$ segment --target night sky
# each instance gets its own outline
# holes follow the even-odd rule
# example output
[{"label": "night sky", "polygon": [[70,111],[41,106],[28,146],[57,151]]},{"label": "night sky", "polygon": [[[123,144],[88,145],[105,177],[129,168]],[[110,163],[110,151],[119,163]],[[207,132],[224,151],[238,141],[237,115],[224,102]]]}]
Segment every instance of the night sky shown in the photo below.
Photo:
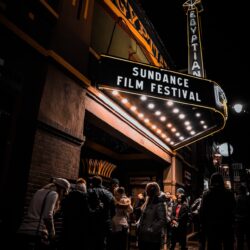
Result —
[{"label": "night sky", "polygon": [[[218,83],[224,91],[228,100],[229,106],[237,102],[244,103],[247,113],[237,114],[229,107],[229,118],[223,131],[214,135],[215,140],[219,142],[230,142],[235,150],[232,156],[233,162],[242,162],[246,167],[250,168],[250,150],[248,145],[250,122],[250,106],[249,108],[250,79],[249,75],[250,69],[250,36],[249,31],[250,17],[249,10],[245,7],[237,2],[230,0],[203,0],[202,3],[204,11],[201,14],[203,55],[206,78],[210,79]],[[176,0],[156,0],[152,1],[144,0],[139,1],[163,42],[168,52],[176,65],[176,70],[183,70],[187,69],[188,59],[187,36],[186,15],[182,5],[186,1]]]}]

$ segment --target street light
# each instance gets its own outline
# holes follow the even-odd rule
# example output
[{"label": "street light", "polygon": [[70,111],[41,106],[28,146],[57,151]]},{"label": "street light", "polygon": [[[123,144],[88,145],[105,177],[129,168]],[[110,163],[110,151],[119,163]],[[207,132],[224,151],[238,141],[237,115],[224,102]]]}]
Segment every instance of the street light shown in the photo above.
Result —
[{"label": "street light", "polygon": [[244,113],[248,113],[243,104],[241,103],[236,103],[233,105],[228,107],[232,107],[231,108],[235,113],[240,114]]},{"label": "street light", "polygon": [[241,104],[237,104],[239,103],[235,104],[232,106],[233,110],[237,113],[241,113],[243,110],[243,105]]}]

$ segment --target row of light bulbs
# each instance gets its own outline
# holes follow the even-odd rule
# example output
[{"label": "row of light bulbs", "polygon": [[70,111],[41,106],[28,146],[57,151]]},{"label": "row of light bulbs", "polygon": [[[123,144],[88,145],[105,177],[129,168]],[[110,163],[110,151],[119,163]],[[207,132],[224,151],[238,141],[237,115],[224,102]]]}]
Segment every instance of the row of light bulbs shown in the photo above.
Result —
[{"label": "row of light bulbs", "polygon": [[[161,138],[171,145],[175,145],[175,141],[170,136],[165,133],[152,122],[141,112],[140,112],[136,106],[131,104],[128,99],[123,97],[118,90],[114,90],[113,89],[112,94],[121,101],[121,103],[129,109],[152,130],[158,134]],[[184,120],[185,118],[184,124],[186,129],[189,133],[192,136],[196,134],[196,132],[194,131],[190,121],[186,120],[186,116],[184,113],[180,112],[180,108],[174,107],[174,102],[169,100],[169,101],[165,102],[168,107],[173,107],[172,112],[176,114],[180,120]],[[167,118],[160,110],[155,110],[155,104],[151,102],[147,103],[147,108],[153,112],[156,117],[159,117],[160,122],[164,122],[168,119]],[[167,128],[181,141],[185,140],[185,137],[174,127],[172,123],[168,122],[166,125],[166,129]],[[200,124],[202,125],[203,129],[207,129],[207,126],[204,120],[200,120]],[[147,101],[147,96],[141,94],[140,99],[143,102]],[[195,115],[199,118],[201,117],[201,114],[197,112]]]}]

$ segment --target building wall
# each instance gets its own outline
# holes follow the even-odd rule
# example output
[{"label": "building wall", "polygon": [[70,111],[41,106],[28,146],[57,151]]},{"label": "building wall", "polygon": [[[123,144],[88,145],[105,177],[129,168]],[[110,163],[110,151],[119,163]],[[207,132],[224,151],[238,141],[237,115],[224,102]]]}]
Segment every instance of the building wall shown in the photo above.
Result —
[{"label": "building wall", "polygon": [[[48,183],[53,176],[71,179],[78,178],[81,148],[84,140],[83,133],[83,127],[85,111],[84,103],[87,78],[86,76],[89,51],[89,47],[93,1],[88,1],[88,5],[79,6],[77,1],[71,1],[61,0],[53,2],[43,1],[17,1],[1,1],[0,34],[2,42],[0,51],[1,65],[1,75],[4,79],[6,93],[13,93],[13,109],[8,114],[10,122],[3,145],[6,154],[2,155],[0,161],[3,167],[0,171],[1,175],[0,181],[2,201],[0,207],[1,214],[0,221],[0,232],[4,232],[4,235],[9,236],[16,231],[25,210],[23,205],[27,205],[32,194],[39,188]],[[0,102],[0,108],[5,110],[7,114],[7,108]],[[0,92],[0,97],[4,92]]]},{"label": "building wall", "polygon": [[32,156],[31,167],[28,184],[27,197],[28,201],[30,196],[38,187],[43,185],[49,181],[51,177],[61,177],[71,179],[77,179],[79,175],[79,170],[80,154],[83,141],[83,129],[85,110],[84,100],[85,98],[86,90],[80,86],[56,67],[56,66],[49,64],[39,111],[38,120],[38,125],[35,136]]}]

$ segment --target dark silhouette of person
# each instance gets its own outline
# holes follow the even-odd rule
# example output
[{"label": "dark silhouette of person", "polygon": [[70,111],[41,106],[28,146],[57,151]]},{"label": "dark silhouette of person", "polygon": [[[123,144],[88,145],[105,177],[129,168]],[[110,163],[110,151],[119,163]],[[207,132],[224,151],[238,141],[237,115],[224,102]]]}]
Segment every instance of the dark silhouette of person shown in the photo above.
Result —
[{"label": "dark silhouette of person", "polygon": [[76,249],[80,246],[87,250],[88,242],[88,223],[89,213],[85,179],[79,178],[76,182],[75,186],[71,190],[68,195],[62,202],[63,229],[63,236],[64,248],[65,250],[72,249]]},{"label": "dark silhouette of person", "polygon": [[155,182],[151,182],[147,184],[146,189],[147,197],[145,202],[142,208],[142,214],[140,220],[138,231],[138,245],[140,250],[160,250],[162,243],[162,236],[164,228],[167,222],[166,215],[165,205],[160,197],[160,189],[159,185]]},{"label": "dark silhouette of person", "polygon": [[146,192],[142,192],[138,194],[135,201],[133,208],[133,212],[135,221],[138,221],[141,215],[142,211],[141,209],[143,204],[145,203],[146,197]]},{"label": "dark silhouette of person", "polygon": [[223,176],[217,172],[213,173],[210,179],[210,186],[209,190],[204,193],[202,198],[200,210],[201,222],[202,229],[205,234],[207,241],[207,250],[220,250],[222,249],[227,250],[234,250],[234,237],[233,226],[235,203],[235,199],[233,194],[230,190],[225,188],[224,183]]},{"label": "dark silhouette of person", "polygon": [[244,248],[244,242],[246,236],[247,249],[250,249],[250,198],[248,194],[247,196],[247,191],[246,187],[242,185],[239,189],[239,194],[236,198],[235,220],[236,236],[237,246],[237,250],[243,250]]},{"label": "dark silhouette of person", "polygon": [[[113,194],[102,186],[102,178],[99,176],[94,176],[92,179],[92,187],[88,191],[88,199],[90,210],[90,214],[89,219],[90,221],[88,231],[89,229],[89,236],[90,244],[89,246],[91,250],[107,250],[111,248],[112,226],[112,218],[115,213],[115,202]],[[94,209],[96,202],[96,198],[99,204],[101,200],[101,205],[98,205],[99,209]]]},{"label": "dark silhouette of person", "polygon": [[186,250],[187,240],[187,228],[189,216],[189,208],[186,202],[186,196],[183,194],[179,194],[177,197],[177,202],[173,205],[171,219],[172,234],[171,235],[171,250],[174,250],[177,242],[179,242],[182,250]]}]

